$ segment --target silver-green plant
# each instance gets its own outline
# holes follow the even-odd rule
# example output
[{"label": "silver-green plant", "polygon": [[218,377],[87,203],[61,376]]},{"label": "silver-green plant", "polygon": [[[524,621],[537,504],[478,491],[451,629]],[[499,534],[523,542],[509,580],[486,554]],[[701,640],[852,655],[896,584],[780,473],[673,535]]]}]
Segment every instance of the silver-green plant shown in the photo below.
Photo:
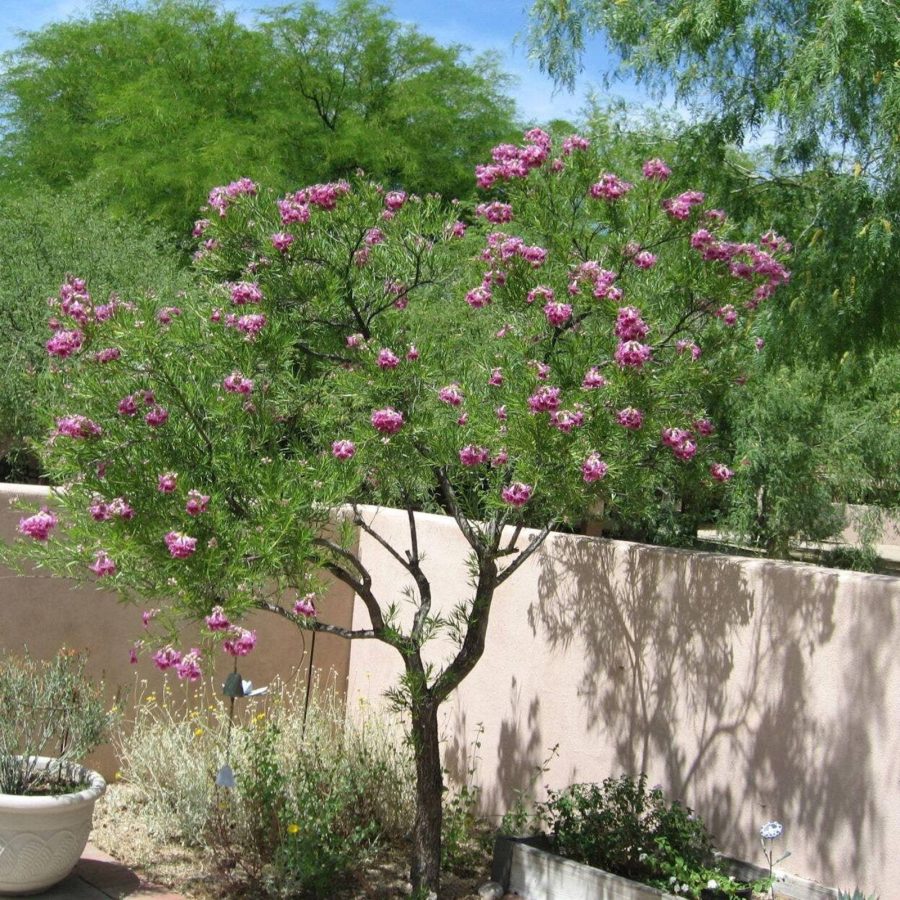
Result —
[{"label": "silver-green plant", "polygon": [[878,895],[874,893],[870,895],[866,894],[857,887],[853,892],[838,890],[838,900],[878,900]]},{"label": "silver-green plant", "polygon": [[[85,655],[62,648],[52,660],[36,660],[27,651],[21,656],[9,656],[0,661],[0,793],[23,795],[40,791],[65,792],[78,785],[76,764],[104,740],[116,713],[105,710],[101,687],[85,674]],[[38,760],[43,756],[53,757],[53,763],[44,768]]]}]

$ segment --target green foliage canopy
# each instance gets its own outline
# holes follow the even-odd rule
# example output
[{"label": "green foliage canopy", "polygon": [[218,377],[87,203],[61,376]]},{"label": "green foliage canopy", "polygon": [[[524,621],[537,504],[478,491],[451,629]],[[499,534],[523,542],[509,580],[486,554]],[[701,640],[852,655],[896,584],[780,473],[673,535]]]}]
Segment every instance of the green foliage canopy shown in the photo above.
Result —
[{"label": "green foliage canopy", "polygon": [[90,176],[93,189],[119,214],[138,215],[182,234],[210,186],[245,174],[281,188],[346,175],[361,166],[383,180],[422,192],[437,190],[451,196],[470,189],[470,169],[492,144],[510,135],[515,108],[503,91],[506,79],[484,58],[467,62],[462,47],[447,47],[390,18],[386,9],[367,0],[344,0],[330,13],[309,2],[269,11],[257,27],[247,27],[211,0],[153,0],[149,4],[109,3],[97,5],[89,16],[23,35],[21,45],[7,55],[0,81],[0,104],[5,110],[6,126],[0,153],[0,172],[9,181],[58,189]]}]

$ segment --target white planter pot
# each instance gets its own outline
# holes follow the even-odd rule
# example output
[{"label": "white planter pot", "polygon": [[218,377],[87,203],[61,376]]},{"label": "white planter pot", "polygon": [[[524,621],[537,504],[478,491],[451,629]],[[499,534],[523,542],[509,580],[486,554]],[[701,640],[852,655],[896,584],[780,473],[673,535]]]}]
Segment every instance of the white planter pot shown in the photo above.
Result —
[{"label": "white planter pot", "polygon": [[[106,782],[97,772],[75,766],[75,775],[90,784],[81,792],[52,796],[21,796],[0,793],[0,895],[19,895],[40,892],[65,878],[79,860],[89,837],[95,801],[106,791]],[[45,769],[52,760],[42,757],[37,764]]]},{"label": "white planter pot", "polygon": [[[514,891],[526,900],[668,900],[679,900],[675,896],[587,865],[566,859],[551,852],[546,837],[516,838],[500,836],[495,840],[492,878],[506,890]],[[838,892],[834,889],[775,870],[775,900],[837,900]],[[735,877],[745,881],[751,881],[768,876],[768,869],[722,856],[722,861]]]}]

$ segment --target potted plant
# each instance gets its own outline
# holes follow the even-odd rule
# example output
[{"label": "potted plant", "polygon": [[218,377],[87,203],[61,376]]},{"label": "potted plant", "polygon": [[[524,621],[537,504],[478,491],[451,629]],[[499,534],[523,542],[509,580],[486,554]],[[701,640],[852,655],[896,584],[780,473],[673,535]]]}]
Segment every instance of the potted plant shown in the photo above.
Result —
[{"label": "potted plant", "polygon": [[23,657],[7,657],[0,661],[0,807],[0,894],[26,894],[43,890],[63,879],[78,861],[90,834],[94,804],[107,788],[103,777],[77,763],[104,739],[113,714],[105,711],[99,687],[84,674],[85,658],[81,654],[63,649],[50,661],[36,660],[26,653]]},{"label": "potted plant", "polygon": [[[537,806],[538,821],[548,829],[545,837],[531,842],[532,847],[543,848],[567,860],[593,867],[594,873],[577,872],[569,862],[557,867],[543,859],[540,890],[553,896],[573,896],[580,890],[624,898],[680,896],[697,900],[719,900],[732,897],[751,898],[753,891],[767,891],[771,880],[764,878],[747,883],[735,877],[715,851],[705,824],[688,806],[666,799],[660,787],[646,788],[646,774],[635,777],[608,778],[601,784],[576,784],[560,791],[550,791],[546,802]],[[556,867],[560,877],[548,880],[545,872]],[[536,893],[536,886],[529,883],[527,893]]]}]

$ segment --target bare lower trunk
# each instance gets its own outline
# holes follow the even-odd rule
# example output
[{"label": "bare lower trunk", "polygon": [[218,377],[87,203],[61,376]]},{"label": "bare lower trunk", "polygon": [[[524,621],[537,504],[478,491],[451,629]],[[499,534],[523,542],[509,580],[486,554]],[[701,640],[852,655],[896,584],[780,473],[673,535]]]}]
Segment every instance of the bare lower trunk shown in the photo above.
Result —
[{"label": "bare lower trunk", "polygon": [[439,747],[437,714],[438,704],[430,699],[420,704],[414,704],[412,710],[412,736],[414,743],[416,762],[416,816],[414,829],[411,877],[414,896],[427,896],[429,892],[438,893],[440,884],[442,807],[443,781]]}]

